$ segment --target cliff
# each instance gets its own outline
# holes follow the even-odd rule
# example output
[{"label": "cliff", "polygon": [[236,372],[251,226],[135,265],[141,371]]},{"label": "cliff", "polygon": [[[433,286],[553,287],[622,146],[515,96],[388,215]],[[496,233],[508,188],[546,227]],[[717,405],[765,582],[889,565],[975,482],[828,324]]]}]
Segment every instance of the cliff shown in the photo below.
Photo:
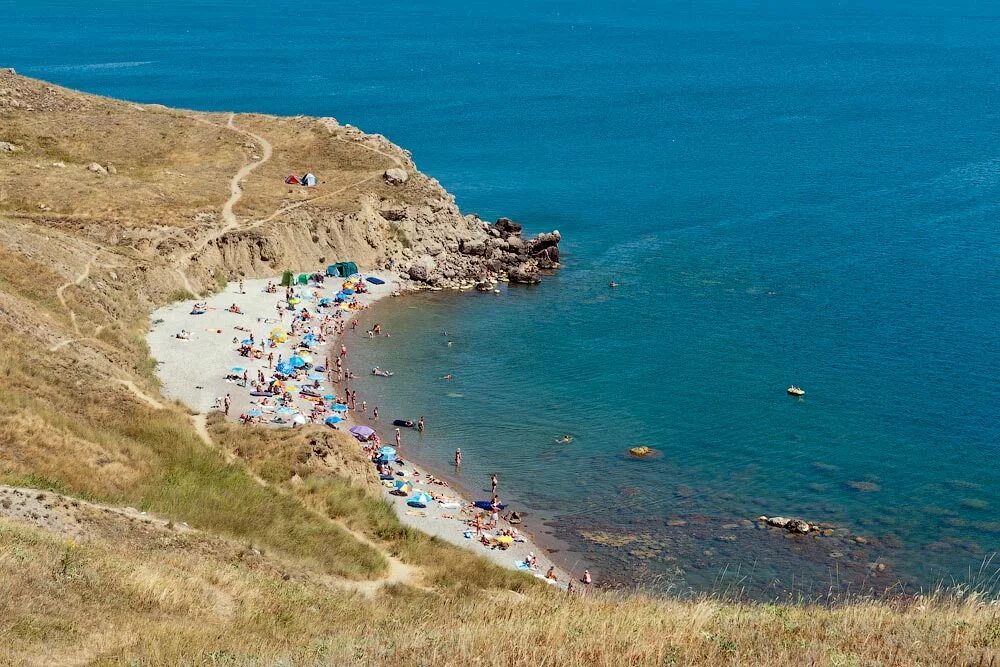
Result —
[{"label": "cliff", "polygon": [[[285,117],[201,113],[123,102],[72,91],[4,72],[0,74],[0,145],[8,147],[0,152],[0,214],[83,239],[140,261],[147,273],[162,273],[155,286],[168,294],[180,288],[197,293],[239,275],[262,277],[290,270],[310,269],[339,260],[355,260],[362,269],[397,267],[404,276],[424,285],[450,287],[510,278],[517,282],[537,282],[540,270],[558,267],[558,233],[522,240],[519,226],[505,220],[497,226],[460,212],[453,197],[437,181],[417,171],[409,153],[379,135],[368,134],[330,118]],[[286,176],[316,174],[316,186],[286,185]]]}]

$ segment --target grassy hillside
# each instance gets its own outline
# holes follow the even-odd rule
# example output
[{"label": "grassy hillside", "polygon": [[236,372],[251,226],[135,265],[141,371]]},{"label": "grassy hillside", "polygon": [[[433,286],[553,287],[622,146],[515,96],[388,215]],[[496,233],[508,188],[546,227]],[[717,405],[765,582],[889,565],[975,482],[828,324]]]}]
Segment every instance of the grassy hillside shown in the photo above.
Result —
[{"label": "grassy hillside", "polygon": [[[826,607],[667,600],[614,593],[583,599],[566,595],[403,526],[371,488],[375,484],[354,443],[326,430],[306,429],[293,433],[244,428],[197,416],[161,397],[143,339],[153,307],[193,291],[206,291],[231,276],[271,274],[289,264],[349,258],[373,264],[385,257],[400,231],[376,212],[388,206],[431,210],[442,201],[434,183],[416,178],[402,190],[383,183],[383,169],[409,158],[396,147],[316,119],[202,114],[103,99],[0,73],[0,140],[16,147],[0,152],[0,482],[0,635],[0,664],[255,665],[283,664],[568,665],[774,664],[863,665],[991,664],[1000,649],[1000,622],[993,602],[958,593],[926,599],[848,603]],[[324,174],[320,191],[303,195],[280,184],[282,174],[308,169]],[[258,162],[242,181],[231,221],[224,215],[238,171]],[[422,218],[419,225],[443,225],[442,219]],[[274,153],[262,163],[266,142]]]}]

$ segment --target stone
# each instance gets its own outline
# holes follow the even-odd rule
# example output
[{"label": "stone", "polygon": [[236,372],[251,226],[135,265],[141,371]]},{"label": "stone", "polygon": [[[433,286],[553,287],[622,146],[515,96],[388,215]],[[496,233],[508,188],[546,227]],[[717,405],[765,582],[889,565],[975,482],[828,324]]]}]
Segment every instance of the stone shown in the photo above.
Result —
[{"label": "stone", "polygon": [[64,162],[54,162],[56,163],[52,163],[52,167],[64,169],[66,166]]},{"label": "stone", "polygon": [[513,221],[509,218],[505,217],[501,217],[495,222],[495,227],[502,235],[519,235],[522,230],[522,225]]},{"label": "stone", "polygon": [[464,240],[460,242],[459,248],[461,253],[464,254],[474,256],[485,256],[487,247],[484,241],[478,240]]},{"label": "stone", "polygon": [[541,281],[540,277],[536,269],[530,263],[522,263],[508,271],[509,282],[523,284],[536,284]]},{"label": "stone", "polygon": [[105,167],[107,171],[107,172],[112,175],[117,175],[117,169],[113,165],[109,164]]},{"label": "stone", "polygon": [[765,520],[771,526],[781,528],[785,528],[790,520],[786,518],[782,517],[772,517]]},{"label": "stone", "polygon": [[790,532],[802,534],[807,534],[810,530],[810,526],[806,521],[799,519],[792,519],[786,524],[785,528]]},{"label": "stone", "polygon": [[384,179],[389,183],[393,185],[401,185],[407,182],[409,176],[407,172],[400,168],[390,168],[385,171],[383,175]]},{"label": "stone", "polygon": [[101,165],[95,162],[92,162],[86,166],[88,171],[101,175],[107,175],[108,173],[106,169]]},{"label": "stone", "polygon": [[0,141],[0,152],[9,152],[7,153],[19,152],[23,150],[22,147],[9,142],[4,141]]}]

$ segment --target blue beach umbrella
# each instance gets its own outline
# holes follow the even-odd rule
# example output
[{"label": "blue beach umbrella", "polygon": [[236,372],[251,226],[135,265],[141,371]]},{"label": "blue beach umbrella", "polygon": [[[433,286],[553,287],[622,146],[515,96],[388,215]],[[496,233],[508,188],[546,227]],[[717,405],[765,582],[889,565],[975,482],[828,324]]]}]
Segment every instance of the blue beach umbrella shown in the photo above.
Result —
[{"label": "blue beach umbrella", "polygon": [[355,292],[355,290],[347,288],[347,289],[342,290],[345,295],[353,295]]},{"label": "blue beach umbrella", "polygon": [[300,368],[305,366],[306,364],[305,360],[301,356],[295,355],[290,358],[288,362],[292,367],[296,368]]},{"label": "blue beach umbrella", "polygon": [[407,501],[407,505],[418,508],[426,508],[429,503],[432,502],[432,498],[426,493],[422,491],[417,491],[414,496]]},{"label": "blue beach umbrella", "polygon": [[341,417],[334,415],[326,418],[323,422],[329,425],[334,425],[344,420]]},{"label": "blue beach umbrella", "polygon": [[337,403],[339,404],[334,404],[331,409],[336,412],[347,412],[348,408],[348,406],[344,404],[341,404]]},{"label": "blue beach umbrella", "polygon": [[288,375],[292,373],[294,369],[291,365],[286,362],[282,362],[276,365],[276,371],[284,375]]},{"label": "blue beach umbrella", "polygon": [[251,345],[255,342],[254,341],[248,338],[247,339],[243,339],[241,342],[242,345]]},{"label": "blue beach umbrella", "polygon": [[238,373],[242,373],[245,369],[241,367],[235,367],[231,369],[231,372]]}]

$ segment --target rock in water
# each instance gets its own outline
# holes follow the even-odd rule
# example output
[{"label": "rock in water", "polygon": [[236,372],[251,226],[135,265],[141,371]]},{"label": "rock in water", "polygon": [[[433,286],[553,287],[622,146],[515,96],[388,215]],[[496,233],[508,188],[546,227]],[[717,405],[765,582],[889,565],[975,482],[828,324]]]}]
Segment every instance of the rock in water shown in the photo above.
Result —
[{"label": "rock in water", "polygon": [[408,179],[408,173],[404,170],[400,168],[390,168],[385,171],[383,176],[388,183],[395,185],[403,185]]},{"label": "rock in water", "polygon": [[534,265],[526,262],[520,264],[509,270],[508,274],[509,282],[521,284],[535,284],[540,283],[541,279]]}]

